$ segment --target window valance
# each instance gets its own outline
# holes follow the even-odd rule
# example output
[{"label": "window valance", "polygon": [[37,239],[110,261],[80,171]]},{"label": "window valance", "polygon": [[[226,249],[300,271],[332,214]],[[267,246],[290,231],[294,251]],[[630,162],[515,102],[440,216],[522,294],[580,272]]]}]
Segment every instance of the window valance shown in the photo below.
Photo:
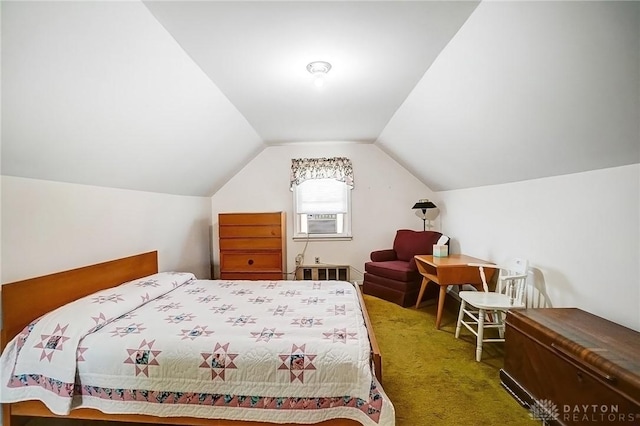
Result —
[{"label": "window valance", "polygon": [[352,163],[347,157],[336,157],[326,158],[309,158],[291,159],[290,189],[293,190],[294,185],[298,185],[309,179],[333,179],[345,183],[349,188],[353,188],[354,183]]}]

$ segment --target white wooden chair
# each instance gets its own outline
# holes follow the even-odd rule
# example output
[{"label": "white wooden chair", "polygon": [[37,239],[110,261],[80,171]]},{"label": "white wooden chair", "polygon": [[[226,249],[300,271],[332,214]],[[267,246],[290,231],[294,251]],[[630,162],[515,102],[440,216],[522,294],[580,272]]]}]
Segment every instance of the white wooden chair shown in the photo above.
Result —
[{"label": "white wooden chair", "polygon": [[[455,333],[455,338],[459,338],[461,327],[464,326],[476,336],[476,361],[480,362],[482,353],[482,343],[487,342],[504,342],[504,315],[508,309],[521,309],[526,307],[526,283],[528,272],[528,260],[517,258],[511,261],[506,265],[502,266],[490,264],[468,264],[479,268],[484,291],[459,291],[461,302]],[[489,291],[484,270],[486,268],[495,268],[499,271],[495,291]],[[493,328],[498,330],[499,337],[484,337],[484,330]]]}]

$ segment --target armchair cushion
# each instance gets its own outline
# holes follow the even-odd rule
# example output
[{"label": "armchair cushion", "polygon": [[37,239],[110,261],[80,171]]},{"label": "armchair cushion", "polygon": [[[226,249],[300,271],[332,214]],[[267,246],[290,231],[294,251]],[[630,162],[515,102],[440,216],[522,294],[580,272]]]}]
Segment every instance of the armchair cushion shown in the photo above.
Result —
[{"label": "armchair cushion", "polygon": [[397,260],[390,260],[392,261],[376,262],[369,262],[365,264],[365,271],[371,274],[399,281],[406,282],[414,280],[418,277],[417,267],[415,267],[415,262],[413,262],[413,266],[408,262]]}]

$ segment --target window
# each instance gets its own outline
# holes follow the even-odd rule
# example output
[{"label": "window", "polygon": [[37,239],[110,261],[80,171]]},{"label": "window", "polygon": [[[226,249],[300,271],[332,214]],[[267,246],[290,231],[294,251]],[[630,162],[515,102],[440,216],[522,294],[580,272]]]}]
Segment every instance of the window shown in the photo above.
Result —
[{"label": "window", "polygon": [[294,239],[336,239],[351,238],[351,206],[350,191],[353,185],[351,162],[345,158],[320,158],[316,159],[292,159],[291,189],[293,193],[294,229]]}]

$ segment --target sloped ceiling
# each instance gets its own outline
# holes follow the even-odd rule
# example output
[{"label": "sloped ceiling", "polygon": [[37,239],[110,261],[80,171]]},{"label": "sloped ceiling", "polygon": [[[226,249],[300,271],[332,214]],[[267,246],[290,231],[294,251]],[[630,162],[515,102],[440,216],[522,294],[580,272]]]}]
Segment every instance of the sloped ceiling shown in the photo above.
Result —
[{"label": "sloped ceiling", "polygon": [[2,2],[2,173],[6,175],[182,195],[206,196],[212,194],[266,146],[248,121],[192,60],[140,2],[62,2]]},{"label": "sloped ceiling", "polygon": [[[269,144],[322,141],[374,142],[434,190],[446,190],[515,181],[640,162],[640,2],[366,2],[229,2],[187,1],[2,2],[2,174],[184,195],[209,196]],[[327,86],[318,92],[304,66],[315,59],[333,62]]]},{"label": "sloped ceiling", "polygon": [[433,190],[437,191],[504,183],[638,163],[640,159],[640,2],[522,2],[511,2],[482,2],[432,65],[380,136],[377,143]]},{"label": "sloped ceiling", "polygon": [[[266,143],[309,141],[375,141],[386,124],[437,56],[477,6],[477,1],[437,2],[215,2],[145,1],[149,10],[249,121]],[[319,60],[331,63],[326,86],[319,89],[312,84],[313,78],[306,68],[307,64]]]}]

